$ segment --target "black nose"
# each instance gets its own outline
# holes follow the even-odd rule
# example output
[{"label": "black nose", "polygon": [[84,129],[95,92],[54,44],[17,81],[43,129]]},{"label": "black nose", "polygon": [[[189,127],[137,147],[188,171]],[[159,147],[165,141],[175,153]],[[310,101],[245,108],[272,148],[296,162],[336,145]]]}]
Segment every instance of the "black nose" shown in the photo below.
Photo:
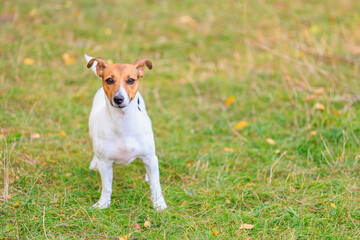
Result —
[{"label": "black nose", "polygon": [[114,102],[119,105],[122,103],[123,103],[124,99],[125,98],[121,95],[117,96],[114,96]]}]

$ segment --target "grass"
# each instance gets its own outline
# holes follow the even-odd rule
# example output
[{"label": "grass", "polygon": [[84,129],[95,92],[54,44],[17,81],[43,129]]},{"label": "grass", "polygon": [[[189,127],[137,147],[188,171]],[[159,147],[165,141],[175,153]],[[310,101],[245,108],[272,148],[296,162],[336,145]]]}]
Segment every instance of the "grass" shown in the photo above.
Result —
[{"label": "grass", "polygon": [[[359,1],[262,1],[113,1],[5,1],[0,2],[0,113],[0,147],[1,171],[0,239],[98,239],[131,234],[131,239],[338,239],[360,238],[360,193],[359,188],[360,166],[360,107],[359,103],[360,5]],[[100,197],[100,176],[88,168],[92,153],[87,124],[93,96],[101,83],[86,66],[82,54],[86,53],[118,62],[132,62],[140,56],[153,60],[154,70],[146,72],[141,84],[141,91],[152,119],[160,164],[161,180],[168,209],[160,213],[152,210],[148,184],[143,181],[145,170],[140,161],[114,169],[113,204],[104,211],[89,207]],[[238,121],[247,121],[249,125],[241,129],[233,128]],[[226,108],[224,102],[232,95],[236,100]],[[239,228],[243,224],[253,224],[254,228],[246,230]],[[133,228],[134,223],[140,224],[140,229]],[[146,220],[152,226],[143,227]]]}]

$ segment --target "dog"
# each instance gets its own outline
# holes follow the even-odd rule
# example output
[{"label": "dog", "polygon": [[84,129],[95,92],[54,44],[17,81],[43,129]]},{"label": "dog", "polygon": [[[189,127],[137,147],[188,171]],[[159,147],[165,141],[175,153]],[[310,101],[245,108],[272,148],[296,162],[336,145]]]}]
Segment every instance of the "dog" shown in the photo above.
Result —
[{"label": "dog", "polygon": [[113,164],[127,165],[139,157],[143,162],[146,170],[145,181],[149,181],[151,192],[151,198],[154,208],[159,211],[164,210],[167,206],[163,197],[159,177],[158,159],[155,150],[155,144],[153,134],[151,121],[147,113],[144,100],[138,91],[139,87],[139,81],[144,75],[144,66],[152,70],[152,62],[147,59],[138,59],[132,64],[109,64],[104,58],[94,58],[84,54],[87,63],[87,67],[92,69],[97,76],[102,80],[102,86],[95,94],[89,120],[89,132],[93,145],[94,155],[90,165],[90,169],[98,170],[100,174],[102,183],[101,198],[92,206],[101,209],[108,208],[111,202],[113,171]]}]

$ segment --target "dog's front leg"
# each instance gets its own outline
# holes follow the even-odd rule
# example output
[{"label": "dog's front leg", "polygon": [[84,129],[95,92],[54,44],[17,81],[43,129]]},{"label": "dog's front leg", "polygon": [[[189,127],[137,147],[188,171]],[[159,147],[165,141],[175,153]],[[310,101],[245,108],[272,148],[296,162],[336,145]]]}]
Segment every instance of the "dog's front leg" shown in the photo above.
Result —
[{"label": "dog's front leg", "polygon": [[159,178],[159,174],[158,159],[156,155],[155,155],[151,157],[147,157],[142,159],[145,165],[146,170],[150,185],[152,202],[155,209],[160,211],[165,209],[167,206],[163,197]]},{"label": "dog's front leg", "polygon": [[102,187],[101,196],[97,203],[92,206],[100,209],[104,209],[108,207],[111,203],[112,184],[113,174],[113,164],[112,162],[108,162],[98,161],[96,168],[97,168],[100,174],[102,183]]}]

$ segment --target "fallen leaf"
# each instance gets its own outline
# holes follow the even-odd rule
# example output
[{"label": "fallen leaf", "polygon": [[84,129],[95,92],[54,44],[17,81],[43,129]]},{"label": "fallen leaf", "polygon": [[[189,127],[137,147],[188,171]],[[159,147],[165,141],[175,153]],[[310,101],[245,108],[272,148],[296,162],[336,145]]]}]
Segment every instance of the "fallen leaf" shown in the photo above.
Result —
[{"label": "fallen leaf", "polygon": [[310,95],[306,96],[303,100],[305,102],[306,102],[317,99],[317,96],[315,95]]},{"label": "fallen leaf", "polygon": [[319,103],[315,103],[314,107],[317,111],[318,110],[324,111],[325,110],[325,106],[323,104]]},{"label": "fallen leaf", "polygon": [[273,140],[274,139],[268,138],[266,139],[266,140],[268,144],[273,145],[277,143]]},{"label": "fallen leaf", "polygon": [[314,94],[319,95],[323,94],[325,92],[325,88],[321,87],[322,88],[316,88],[318,89],[314,90]]},{"label": "fallen leaf", "polygon": [[219,233],[220,232],[214,229],[213,228],[210,232],[211,234],[217,236]]},{"label": "fallen leaf", "polygon": [[30,12],[29,11],[29,16],[32,17],[34,17],[37,13],[37,9],[36,8],[32,8]]},{"label": "fallen leaf", "polygon": [[310,131],[310,135],[314,136],[315,135],[318,133],[315,131]]},{"label": "fallen leaf", "polygon": [[339,116],[340,115],[340,111],[334,110],[333,111],[333,115],[335,116]]},{"label": "fallen leaf", "polygon": [[33,139],[37,139],[41,137],[42,136],[38,133],[33,133],[35,134],[31,134],[30,138]]},{"label": "fallen leaf", "polygon": [[132,234],[127,234],[129,235],[125,235],[118,238],[120,240],[126,240],[130,239],[131,235]]},{"label": "fallen leaf", "polygon": [[276,148],[275,153],[279,154],[277,153],[280,153],[280,151],[281,150],[277,149]]},{"label": "fallen leaf", "polygon": [[249,125],[249,122],[245,121],[241,121],[237,123],[236,123],[234,127],[235,129],[240,130],[244,128]]},{"label": "fallen leaf", "polygon": [[250,224],[241,224],[240,228],[238,229],[241,230],[246,229],[250,229],[254,228],[254,225]]},{"label": "fallen leaf", "polygon": [[178,21],[182,24],[196,25],[195,24],[197,23],[195,19],[190,16],[186,15],[185,16],[181,16]]},{"label": "fallen leaf", "polygon": [[72,1],[66,1],[64,6],[66,7],[64,8],[69,8],[73,5]]},{"label": "fallen leaf", "polygon": [[149,221],[145,221],[144,223],[144,227],[150,227],[151,226],[151,222]]},{"label": "fallen leaf", "polygon": [[227,107],[232,104],[235,100],[235,97],[233,96],[231,96],[226,100],[224,105]]},{"label": "fallen leaf", "polygon": [[16,208],[20,206],[20,203],[18,202],[16,202],[12,205]]},{"label": "fallen leaf", "polygon": [[77,17],[80,13],[80,11],[81,10],[78,9],[74,10],[73,15],[73,17]]},{"label": "fallen leaf", "polygon": [[59,226],[69,226],[69,224],[65,222],[64,223],[60,223]]},{"label": "fallen leaf", "polygon": [[299,55],[301,58],[305,58],[306,57],[306,53],[303,51],[299,51]]},{"label": "fallen leaf", "polygon": [[0,139],[4,137],[4,135],[2,134],[0,134]]},{"label": "fallen leaf", "polygon": [[234,149],[226,147],[221,151],[224,152],[234,152]]},{"label": "fallen leaf", "polygon": [[62,58],[65,64],[68,65],[72,64],[74,61],[75,60],[74,57],[73,57],[68,53],[63,53],[62,56]]},{"label": "fallen leaf", "polygon": [[140,229],[141,228],[139,224],[135,223],[134,222],[133,227],[136,229]]},{"label": "fallen leaf", "polygon": [[83,200],[83,201],[88,199],[85,197],[81,197],[83,198],[78,198],[78,200]]},{"label": "fallen leaf", "polygon": [[49,131],[48,136],[52,136],[53,134],[54,133],[50,132]]},{"label": "fallen leaf", "polygon": [[106,36],[107,34],[108,36],[112,34],[112,29],[108,28],[105,28],[104,32]]},{"label": "fallen leaf", "polygon": [[107,61],[109,64],[113,64],[113,60],[111,59],[107,59]]},{"label": "fallen leaf", "polygon": [[65,131],[61,130],[59,133],[60,136],[65,136],[66,135]]},{"label": "fallen leaf", "polygon": [[34,64],[34,60],[30,58],[24,58],[23,62],[24,62],[25,65],[33,65]]},{"label": "fallen leaf", "polygon": [[230,204],[231,202],[227,197],[225,202],[227,203],[225,204]]},{"label": "fallen leaf", "polygon": [[331,207],[335,209],[336,207],[337,206],[333,203],[331,203]]},{"label": "fallen leaf", "polygon": [[8,199],[11,199],[12,197],[11,193],[10,195],[9,193],[7,196]]},{"label": "fallen leaf", "polygon": [[319,33],[321,29],[319,25],[314,25],[316,24],[312,25],[311,25],[309,29],[310,33],[315,34]]}]

